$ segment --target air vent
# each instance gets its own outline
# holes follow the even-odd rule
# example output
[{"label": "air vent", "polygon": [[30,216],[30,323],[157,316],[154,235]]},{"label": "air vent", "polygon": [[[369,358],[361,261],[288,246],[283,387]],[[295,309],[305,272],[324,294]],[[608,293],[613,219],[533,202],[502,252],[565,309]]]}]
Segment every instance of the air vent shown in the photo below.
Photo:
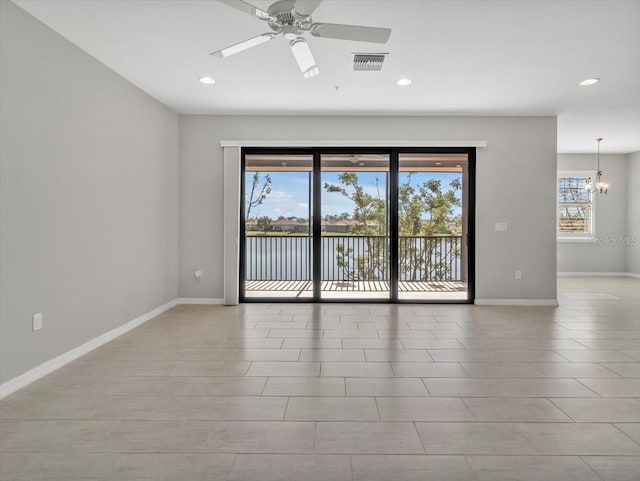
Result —
[{"label": "air vent", "polygon": [[385,58],[386,54],[354,54],[353,61],[353,71],[381,71]]}]

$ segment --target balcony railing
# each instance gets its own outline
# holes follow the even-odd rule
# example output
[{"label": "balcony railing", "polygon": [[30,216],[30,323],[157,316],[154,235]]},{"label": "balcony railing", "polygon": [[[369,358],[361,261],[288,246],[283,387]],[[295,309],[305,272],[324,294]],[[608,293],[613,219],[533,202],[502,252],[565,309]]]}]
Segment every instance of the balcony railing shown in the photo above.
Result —
[{"label": "balcony railing", "polygon": [[[326,281],[388,281],[390,277],[389,237],[385,236],[321,236],[322,247],[321,280]],[[245,281],[292,281],[312,279],[312,238],[307,236],[246,236]],[[461,281],[463,273],[462,236],[400,236],[399,241],[399,281]]]}]

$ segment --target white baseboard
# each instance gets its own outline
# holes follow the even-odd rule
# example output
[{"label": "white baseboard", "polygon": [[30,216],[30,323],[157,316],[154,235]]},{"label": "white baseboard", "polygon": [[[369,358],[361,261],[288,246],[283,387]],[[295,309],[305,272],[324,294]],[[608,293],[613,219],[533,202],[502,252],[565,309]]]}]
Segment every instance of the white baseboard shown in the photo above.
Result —
[{"label": "white baseboard", "polygon": [[137,327],[173,307],[177,304],[175,299],[148,312],[120,326],[58,356],[45,362],[26,372],[0,385],[0,399],[1,399],[43,377],[114,339]]},{"label": "white baseboard", "polygon": [[177,298],[175,301],[177,305],[181,304],[206,305],[223,305],[223,298]]},{"label": "white baseboard", "polygon": [[557,275],[559,277],[633,277],[640,278],[640,274],[631,273],[627,272],[558,272]]},{"label": "white baseboard", "polygon": [[43,377],[114,339],[139,326],[162,313],[179,304],[223,304],[223,298],[177,298],[148,312],[114,329],[35,367],[20,375],[1,384],[0,385],[0,399],[5,397]]},{"label": "white baseboard", "polygon": [[473,304],[483,306],[549,306],[554,307],[559,305],[557,299],[475,299]]}]

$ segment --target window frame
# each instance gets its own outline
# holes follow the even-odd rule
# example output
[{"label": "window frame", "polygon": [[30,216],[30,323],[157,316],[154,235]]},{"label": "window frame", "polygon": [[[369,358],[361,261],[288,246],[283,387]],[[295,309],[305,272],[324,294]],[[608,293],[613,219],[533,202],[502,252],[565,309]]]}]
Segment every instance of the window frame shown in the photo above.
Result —
[{"label": "window frame", "polygon": [[[557,172],[556,186],[555,190],[556,202],[556,234],[557,242],[562,243],[586,243],[593,242],[596,237],[596,207],[595,184],[596,172],[588,170],[562,170]],[[577,178],[579,177],[591,178],[591,200],[589,204],[591,208],[591,231],[589,234],[572,233],[560,233],[560,202],[558,198],[560,191],[560,178]]]}]

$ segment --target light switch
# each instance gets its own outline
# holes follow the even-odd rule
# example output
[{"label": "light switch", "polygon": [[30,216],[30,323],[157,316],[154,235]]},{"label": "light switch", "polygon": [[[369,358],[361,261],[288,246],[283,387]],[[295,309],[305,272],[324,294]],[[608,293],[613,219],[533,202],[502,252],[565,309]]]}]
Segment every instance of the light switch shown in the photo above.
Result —
[{"label": "light switch", "polygon": [[506,222],[496,222],[495,225],[495,231],[504,232],[508,230],[508,226]]}]

